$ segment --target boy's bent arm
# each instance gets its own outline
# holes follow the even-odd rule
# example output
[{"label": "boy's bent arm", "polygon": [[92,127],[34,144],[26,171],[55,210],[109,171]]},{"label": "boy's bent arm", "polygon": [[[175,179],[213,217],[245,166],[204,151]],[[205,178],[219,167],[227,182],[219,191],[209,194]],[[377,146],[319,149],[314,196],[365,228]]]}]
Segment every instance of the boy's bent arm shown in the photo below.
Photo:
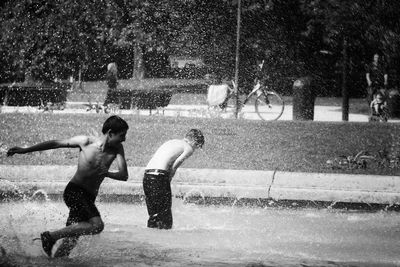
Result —
[{"label": "boy's bent arm", "polygon": [[116,172],[112,172],[108,171],[107,176],[108,177],[112,179],[123,181],[127,181],[128,177],[128,173],[123,146],[121,145],[118,152],[116,156],[116,160],[118,171]]},{"label": "boy's bent arm", "polygon": [[175,161],[171,167],[170,170],[170,181],[174,176],[176,172],[177,169],[181,166],[183,162],[193,154],[193,151],[184,151]]}]

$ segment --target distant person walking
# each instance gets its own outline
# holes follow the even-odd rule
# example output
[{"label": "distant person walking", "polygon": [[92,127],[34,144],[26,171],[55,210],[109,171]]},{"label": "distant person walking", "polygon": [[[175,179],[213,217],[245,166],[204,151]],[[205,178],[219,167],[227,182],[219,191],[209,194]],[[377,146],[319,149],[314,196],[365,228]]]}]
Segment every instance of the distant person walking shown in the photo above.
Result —
[{"label": "distant person walking", "polygon": [[143,179],[143,187],[145,195],[145,199],[149,216],[147,227],[151,228],[166,229],[172,228],[173,221],[171,208],[172,206],[172,196],[170,183],[178,168],[184,161],[192,155],[197,148],[201,148],[204,144],[204,137],[201,131],[197,129],[191,129],[185,136],[183,139],[175,139],[167,141],[159,147],[146,166]]},{"label": "distant person walking", "polygon": [[383,90],[387,87],[388,81],[387,67],[385,63],[380,59],[380,55],[376,52],[373,57],[373,61],[369,64],[366,67],[366,79],[368,87],[367,88],[367,100],[369,105],[373,100],[374,96],[378,91]]},{"label": "distant person walking", "polygon": [[[40,234],[43,249],[48,256],[52,257],[52,250],[57,240],[64,238],[62,243],[55,252],[54,257],[59,257],[68,256],[77,243],[79,237],[83,235],[89,235],[98,234],[103,231],[104,225],[99,212],[95,205],[95,201],[101,184],[106,177],[117,180],[126,181],[129,177],[122,144],[125,140],[126,134],[128,129],[128,125],[125,120],[117,116],[110,116],[104,123],[102,129],[103,135],[99,137],[87,136],[77,136],[62,140],[52,140],[43,142],[26,148],[18,147],[13,147],[7,151],[7,156],[59,148],[75,148],[79,149],[79,154],[77,170],[65,189],[63,195],[64,200],[69,209],[69,216],[66,223],[66,227],[55,231],[46,231]],[[118,171],[110,173],[109,168],[115,159]]]},{"label": "distant person walking", "polygon": [[109,63],[107,67],[107,75],[106,73],[107,84],[110,90],[116,89],[118,84],[118,72],[116,63]]}]

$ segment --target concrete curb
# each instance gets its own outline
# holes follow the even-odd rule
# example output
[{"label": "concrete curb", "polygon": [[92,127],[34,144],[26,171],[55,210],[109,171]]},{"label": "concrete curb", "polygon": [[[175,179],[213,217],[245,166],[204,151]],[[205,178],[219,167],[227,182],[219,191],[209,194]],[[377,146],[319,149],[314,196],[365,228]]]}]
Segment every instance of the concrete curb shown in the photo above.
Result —
[{"label": "concrete curb", "polygon": [[[276,201],[287,200],[322,202],[366,203],[371,204],[398,205],[400,201],[400,176],[390,176],[335,174],[302,173],[246,170],[228,170],[180,168],[176,174],[171,185],[173,193],[176,197],[224,198],[241,199],[276,200]],[[61,195],[67,183],[74,173],[76,166],[62,166],[0,165],[0,194],[14,190],[31,193],[41,189],[50,195]],[[129,167],[130,178],[127,182],[123,182],[106,179],[101,187],[100,195],[143,196],[142,181],[144,167]]]},{"label": "concrete curb", "polygon": [[270,192],[270,197],[274,199],[289,199],[319,201],[361,203],[392,204],[396,204],[400,203],[400,176],[392,176],[336,174],[300,173],[276,172],[275,179]]}]

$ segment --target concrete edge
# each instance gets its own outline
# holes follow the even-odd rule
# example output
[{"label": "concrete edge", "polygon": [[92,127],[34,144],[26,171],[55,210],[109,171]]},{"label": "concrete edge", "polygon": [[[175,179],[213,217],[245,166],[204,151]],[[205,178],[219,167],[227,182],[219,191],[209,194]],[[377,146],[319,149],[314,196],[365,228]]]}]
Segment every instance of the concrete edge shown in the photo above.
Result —
[{"label": "concrete edge", "polygon": [[273,183],[270,190],[270,197],[274,199],[290,199],[320,201],[362,203],[372,203],[389,204],[391,205],[400,203],[400,176],[359,175],[347,174],[334,174],[282,172],[277,172]]},{"label": "concrete edge", "polygon": [[[175,196],[184,198],[189,197],[212,198],[257,199],[313,201],[359,203],[370,203],[396,205],[400,203],[400,176],[355,175],[347,174],[330,174],[270,171],[202,169],[180,168],[177,172],[172,184],[172,191]],[[10,165],[0,165],[0,192],[24,191],[32,193],[36,190],[42,189],[48,194],[62,194],[66,184],[75,171],[76,166]],[[143,196],[142,181],[144,167],[128,167],[130,178],[126,183],[107,179],[102,185],[100,194],[132,195]]]}]

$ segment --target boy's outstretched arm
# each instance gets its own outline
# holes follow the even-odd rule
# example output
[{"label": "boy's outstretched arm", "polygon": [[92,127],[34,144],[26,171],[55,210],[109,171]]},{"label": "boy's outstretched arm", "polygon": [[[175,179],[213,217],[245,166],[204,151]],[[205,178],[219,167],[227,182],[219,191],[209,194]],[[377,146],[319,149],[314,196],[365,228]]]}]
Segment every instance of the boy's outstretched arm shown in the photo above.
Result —
[{"label": "boy's outstretched arm", "polygon": [[115,180],[126,181],[128,180],[128,173],[127,166],[125,158],[124,150],[122,145],[119,146],[118,152],[116,156],[116,160],[118,171],[114,172],[112,172],[108,171],[106,175],[108,177]]},{"label": "boy's outstretched arm", "polygon": [[23,154],[33,152],[59,148],[66,147],[79,147],[82,145],[86,144],[88,141],[88,137],[84,136],[76,136],[71,138],[62,140],[52,140],[39,143],[29,147],[24,148],[20,147],[14,147],[10,148],[7,152],[7,156],[11,156],[15,154]]}]

